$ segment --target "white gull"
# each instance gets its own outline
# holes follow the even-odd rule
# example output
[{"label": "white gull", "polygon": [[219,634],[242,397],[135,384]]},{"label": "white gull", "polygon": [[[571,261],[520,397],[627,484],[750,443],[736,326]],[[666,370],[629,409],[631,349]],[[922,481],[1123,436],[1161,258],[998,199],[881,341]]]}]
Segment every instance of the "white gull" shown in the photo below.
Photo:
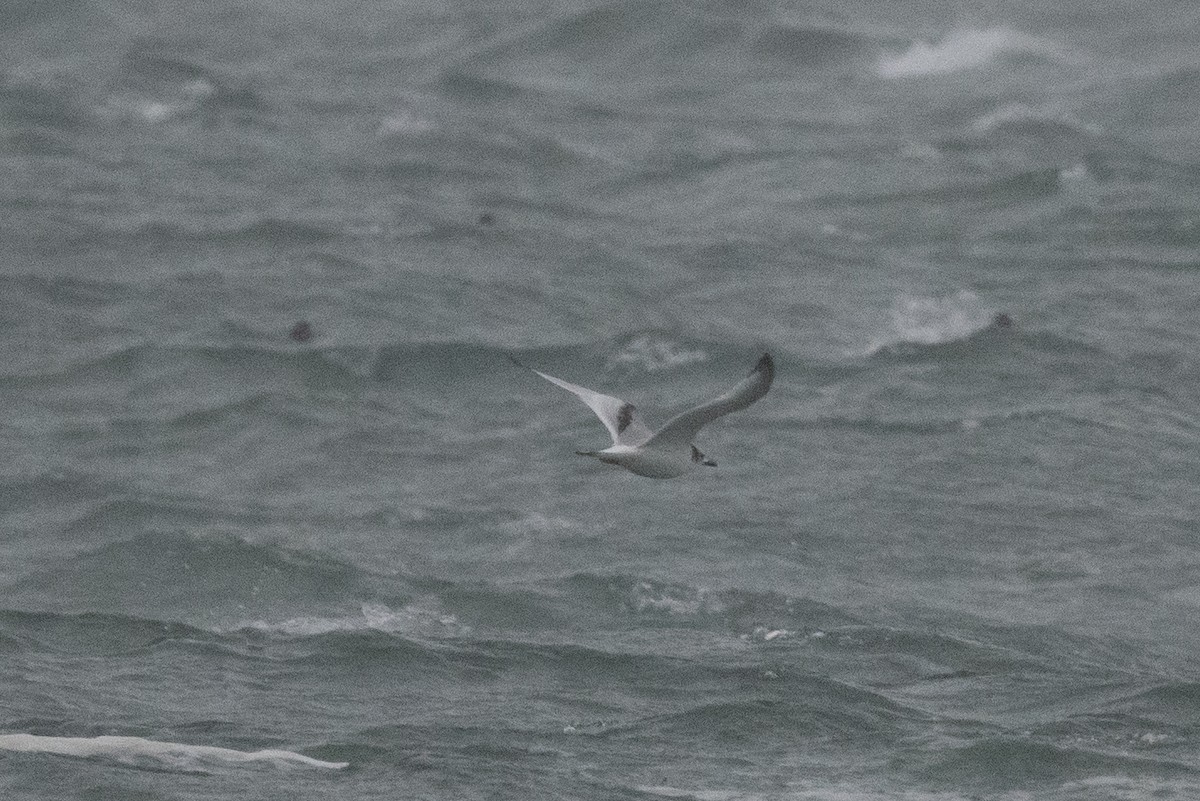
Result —
[{"label": "white gull", "polygon": [[670,478],[679,476],[696,466],[716,467],[714,461],[705,458],[692,441],[702,427],[718,417],[746,408],[766,394],[774,379],[774,363],[769,353],[764,353],[748,376],[722,395],[678,414],[656,431],[651,431],[640,419],[634,406],[626,401],[579,386],[514,361],[552,383],[574,394],[594,411],[612,436],[613,445],[601,451],[576,451],[580,455],[595,457],[604,463],[620,466],[638,475],[654,478]]}]

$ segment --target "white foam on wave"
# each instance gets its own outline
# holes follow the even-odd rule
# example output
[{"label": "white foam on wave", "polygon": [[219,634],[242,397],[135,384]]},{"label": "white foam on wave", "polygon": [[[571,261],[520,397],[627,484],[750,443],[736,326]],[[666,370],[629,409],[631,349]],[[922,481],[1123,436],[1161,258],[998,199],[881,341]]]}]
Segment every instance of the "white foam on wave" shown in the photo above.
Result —
[{"label": "white foam on wave", "polygon": [[986,134],[1008,125],[1018,125],[1028,123],[1046,123],[1059,126],[1097,137],[1104,132],[1102,126],[1082,120],[1067,110],[1050,106],[1031,105],[1023,102],[1005,104],[976,118],[971,124],[971,129],[977,134]]},{"label": "white foam on wave", "polygon": [[788,637],[792,633],[785,629],[773,628],[765,626],[756,626],[752,633],[745,638],[766,642],[770,642],[774,640]]},{"label": "white foam on wave", "polygon": [[248,752],[213,746],[207,746],[158,741],[128,736],[70,737],[46,736],[23,733],[0,734],[0,750],[31,753],[43,753],[85,758],[102,757],[124,762],[136,762],[150,760],[178,770],[196,771],[212,765],[264,762],[280,765],[292,764],[327,769],[341,769],[347,767],[349,763],[324,761],[286,750],[270,749]]},{"label": "white foam on wave", "polygon": [[[955,792],[908,790],[890,790],[829,787],[816,789],[790,789],[786,796],[797,801],[965,801],[972,797]],[[700,789],[686,789],[665,785],[640,785],[633,788],[639,792],[661,798],[701,801],[764,801],[768,798],[777,798],[775,794],[762,794],[751,791]]]},{"label": "white foam on wave", "polygon": [[979,67],[1006,53],[1021,52],[1052,54],[1058,50],[1047,41],[1003,26],[983,29],[960,29],[949,32],[936,43],[919,40],[902,53],[889,53],[881,56],[876,65],[876,74],[886,79],[950,73]]},{"label": "white foam on wave", "polygon": [[766,796],[735,791],[717,790],[687,790],[665,785],[642,785],[634,788],[637,792],[664,798],[693,799],[697,801],[760,801]]},{"label": "white foam on wave", "polygon": [[903,294],[896,298],[890,311],[891,327],[875,338],[867,349],[868,355],[901,344],[933,345],[964,339],[990,325],[996,313],[971,290],[961,290],[953,295],[934,297]]},{"label": "white foam on wave", "polygon": [[204,101],[216,94],[218,88],[211,82],[204,79],[196,79],[183,84],[175,97],[169,99],[151,98],[140,96],[124,96],[110,98],[107,104],[99,111],[103,116],[131,118],[152,124],[156,124],[187,115],[197,110]]},{"label": "white foam on wave", "polygon": [[664,586],[643,580],[630,589],[628,603],[633,610],[640,614],[647,612],[685,617],[708,614],[715,614],[723,611],[724,605],[708,591],[676,586]]},{"label": "white foam on wave", "polygon": [[273,622],[259,620],[243,622],[232,630],[250,629],[290,637],[317,636],[337,632],[351,632],[371,630],[417,637],[443,637],[458,636],[469,633],[470,629],[460,624],[456,616],[442,609],[436,599],[424,599],[394,610],[384,604],[362,603],[359,614],[332,617],[316,616],[304,616]]},{"label": "white foam on wave", "polygon": [[642,335],[634,339],[610,360],[610,365],[636,366],[648,372],[674,368],[691,363],[706,361],[709,357],[705,351],[700,349],[691,349],[670,339],[652,335]]}]

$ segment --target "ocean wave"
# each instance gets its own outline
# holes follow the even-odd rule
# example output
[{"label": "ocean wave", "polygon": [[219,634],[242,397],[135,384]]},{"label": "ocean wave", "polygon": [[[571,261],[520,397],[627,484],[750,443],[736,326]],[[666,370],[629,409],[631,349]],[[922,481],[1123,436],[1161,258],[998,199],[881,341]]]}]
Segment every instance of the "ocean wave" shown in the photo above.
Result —
[{"label": "ocean wave", "polygon": [[856,431],[869,434],[892,435],[918,435],[941,434],[976,426],[981,422],[978,417],[967,418],[959,417],[928,419],[897,417],[892,418],[880,416],[855,416],[836,414],[802,421],[789,421],[789,427],[804,430],[843,430]]},{"label": "ocean wave", "polygon": [[[217,604],[205,604],[196,597],[190,598],[189,623],[176,622],[170,609],[163,609],[159,619],[118,613],[64,613],[0,610],[0,642],[12,648],[13,653],[34,652],[119,660],[123,658],[177,660],[184,651],[189,659],[218,660],[224,665],[243,663],[238,669],[257,672],[286,665],[301,665],[308,669],[338,671],[349,665],[362,670],[364,664],[375,661],[404,665],[403,676],[453,675],[458,681],[494,677],[514,657],[523,662],[530,654],[529,647],[519,643],[471,639],[471,630],[441,606],[437,598],[421,597],[395,607],[376,601],[361,603],[359,613],[290,616],[221,622],[221,617],[236,620],[229,612],[210,622],[210,613]],[[316,600],[292,603],[293,608],[329,606]],[[152,596],[138,608],[160,606]],[[240,612],[253,605],[245,602],[236,605]]]},{"label": "ocean wave", "polygon": [[928,296],[902,294],[896,297],[889,312],[890,324],[887,330],[877,335],[865,351],[868,355],[906,345],[933,345],[964,340],[995,324],[997,311],[972,291],[964,289],[952,295]]},{"label": "ocean wave", "polygon": [[337,632],[377,631],[392,634],[424,638],[462,637],[471,633],[471,628],[459,622],[457,616],[445,610],[435,596],[416,600],[396,610],[382,603],[362,603],[358,614],[329,617],[317,616],[302,616],[274,622],[260,620],[241,622],[227,628],[232,631],[252,631],[294,638],[314,637]]},{"label": "ocean wave", "polygon": [[808,67],[835,65],[858,58],[868,51],[872,42],[870,38],[855,31],[817,25],[797,24],[773,22],[754,37],[753,42],[756,49],[763,53],[781,58],[793,63]]},{"label": "ocean wave", "polygon": [[[680,799],[687,801],[766,801],[769,796],[765,794],[749,793],[738,790],[694,789],[684,789],[668,785],[636,785],[632,789],[639,793],[661,798]],[[789,798],[803,798],[789,790]],[[834,799],[838,796],[822,796],[822,798]]]},{"label": "ocean wave", "polygon": [[[645,372],[669,371],[710,359],[738,360],[733,369],[742,370],[747,350],[645,334],[584,344],[520,349],[464,341],[412,342],[387,345],[335,344],[336,335],[313,325],[316,335],[312,342],[293,342],[285,325],[274,331],[227,326],[218,335],[235,341],[213,345],[214,335],[204,335],[199,341],[82,348],[53,361],[33,360],[0,377],[0,387],[56,389],[73,392],[81,385],[112,385],[124,397],[136,401],[133,409],[111,409],[109,426],[114,432],[174,434],[210,430],[235,421],[271,418],[297,424],[311,422],[319,411],[304,402],[304,390],[335,390],[341,392],[363,387],[365,381],[421,387],[422,395],[408,400],[419,403],[436,398],[439,404],[463,396],[460,387],[477,385],[480,376],[520,376],[509,361],[514,352],[525,362],[553,371],[556,364],[593,365],[596,373],[624,368]],[[180,386],[203,386],[203,392],[181,392]]]},{"label": "ocean wave", "polygon": [[983,66],[1006,54],[1021,53],[1057,58],[1063,55],[1062,48],[1053,42],[1005,27],[993,27],[980,29],[967,28],[950,31],[934,44],[920,39],[903,52],[883,54],[876,63],[876,75],[888,79],[954,73]]},{"label": "ocean wave", "polygon": [[55,276],[51,278],[29,273],[0,275],[0,292],[6,299],[6,305],[24,302],[45,307],[60,307],[66,310],[84,309],[95,311],[127,297],[132,288],[128,282],[98,280],[72,276]]},{"label": "ocean wave", "polygon": [[526,89],[512,82],[493,78],[487,78],[467,72],[460,68],[454,68],[443,73],[438,81],[438,85],[442,92],[455,99],[476,102],[488,102],[493,101],[510,102],[530,92]]},{"label": "ocean wave", "polygon": [[[898,410],[893,414],[860,414],[830,413],[802,419],[790,419],[780,422],[781,427],[798,430],[845,430],[883,436],[904,435],[939,435],[1016,426],[1065,424],[1069,427],[1106,427],[1106,423],[1091,416],[1073,410],[1066,401],[1057,406],[1052,402],[1014,404],[1012,397],[998,399],[997,408],[989,409],[976,406],[965,412],[951,408],[936,410],[922,408],[908,412]],[[903,347],[882,352],[874,358],[925,361],[975,359],[986,356],[986,351],[975,350],[972,342],[957,344]]]},{"label": "ocean wave", "polygon": [[1035,135],[1046,140],[1083,135],[1094,138],[1104,132],[1100,125],[1082,120],[1069,111],[1051,106],[1036,106],[1021,102],[1006,104],[975,118],[970,124],[971,132],[979,134],[1008,133]]},{"label": "ocean wave", "polygon": [[808,636],[803,644],[817,653],[827,652],[840,654],[867,653],[884,656],[890,661],[900,658],[912,659],[921,679],[973,676],[1005,673],[1022,669],[1036,669],[1043,665],[1042,660],[1015,647],[977,641],[947,633],[928,632],[924,630],[865,625],[831,627]]},{"label": "ocean wave", "polygon": [[1005,173],[989,174],[979,179],[955,180],[929,185],[919,185],[896,191],[875,192],[870,190],[864,191],[829,193],[822,198],[822,203],[863,207],[871,209],[903,205],[920,204],[960,211],[964,206],[987,211],[1017,207],[1037,200],[1058,198],[1062,186],[1062,172],[1058,166],[1039,166]]},{"label": "ocean wave", "polygon": [[435,120],[419,115],[416,111],[405,108],[400,108],[381,118],[376,134],[383,138],[395,137],[400,138],[415,138],[433,134],[439,130],[439,125]]},{"label": "ocean wave", "polygon": [[276,749],[267,749],[256,751],[239,751],[221,747],[158,741],[128,736],[70,737],[45,736],[23,733],[0,734],[0,750],[39,754],[51,754],[75,757],[111,759],[124,764],[184,772],[207,772],[216,767],[262,762],[279,767],[290,765],[328,769],[341,769],[347,767],[348,763],[323,761],[294,752]]},{"label": "ocean wave", "polygon": [[190,82],[179,89],[176,95],[168,99],[133,96],[111,96],[100,109],[99,114],[106,118],[125,118],[156,124],[187,116],[197,111],[200,107],[201,101],[215,91],[211,84],[202,81]]},{"label": "ocean wave", "polygon": [[3,108],[6,121],[19,127],[28,126],[39,129],[69,132],[82,128],[91,121],[90,115],[67,88],[41,84],[16,82],[0,77],[0,104]]},{"label": "ocean wave", "polygon": [[510,357],[515,357],[525,364],[559,374],[570,373],[585,381],[580,372],[591,370],[595,375],[621,370],[647,373],[672,372],[688,366],[710,361],[720,365],[734,362],[739,370],[760,354],[745,347],[732,347],[725,343],[687,338],[660,332],[636,331],[606,339],[567,344],[514,348],[467,341],[414,342],[382,346],[365,355],[371,364],[367,371],[373,379],[386,382],[401,380],[418,382],[431,387],[474,381],[481,375],[510,369]]},{"label": "ocean wave", "polygon": [[273,392],[260,392],[226,402],[178,413],[171,413],[165,418],[155,419],[124,417],[113,420],[110,424],[115,432],[146,437],[155,429],[191,432],[199,436],[214,432],[228,433],[233,428],[241,428],[243,423],[257,419],[261,420],[269,418],[282,424],[298,422],[298,416],[290,411],[280,394]]},{"label": "ocean wave", "polygon": [[518,34],[493,43],[476,54],[476,59],[491,62],[510,59],[526,62],[532,57],[548,57],[569,58],[572,62],[610,68],[649,59],[682,59],[692,52],[736,36],[726,19],[713,17],[690,5],[661,1],[641,2],[619,0],[544,18]]},{"label": "ocean wave", "polygon": [[1186,62],[1183,66],[1170,66],[1156,73],[1140,78],[1124,97],[1121,113],[1129,122],[1141,128],[1150,130],[1177,125],[1188,125],[1194,121],[1193,109],[1200,103],[1200,67]]},{"label": "ocean wave", "polygon": [[175,53],[164,52],[162,45],[156,41],[139,39],[133,41],[123,57],[122,66],[127,78],[131,77],[151,81],[165,81],[175,83],[183,83],[191,81],[213,82],[216,76],[209,67]]},{"label": "ocean wave", "polygon": [[[967,796],[935,790],[927,791],[915,788],[880,788],[877,781],[854,782],[851,778],[832,784],[825,784],[815,780],[809,780],[802,786],[789,786],[786,797],[791,801],[979,801],[973,796]],[[635,792],[659,798],[687,801],[773,801],[779,797],[773,790],[758,791],[700,788],[684,788],[671,785],[646,785],[631,786]],[[714,782],[715,786],[721,786],[721,782]]]},{"label": "ocean wave", "polygon": [[277,393],[267,389],[247,397],[246,390],[265,385],[264,378],[300,378],[314,386],[352,386],[362,379],[360,363],[369,355],[365,350],[298,347],[288,340],[286,329],[278,332],[275,344],[140,344],[128,345],[99,353],[89,350],[42,370],[0,375],[0,379],[15,385],[121,382],[136,395],[141,393],[128,382],[155,384],[155,376],[176,375],[182,367],[210,376],[222,372],[239,379],[230,385],[231,397],[212,406],[167,414],[220,413],[222,408],[248,403],[255,394],[265,398]]},{"label": "ocean wave", "polygon": [[675,368],[692,363],[707,361],[709,357],[707,352],[701,348],[691,348],[669,337],[655,334],[643,334],[635,337],[621,348],[621,350],[609,359],[609,366],[634,366],[649,372]]},{"label": "ocean wave", "polygon": [[382,346],[373,352],[368,371],[372,379],[383,382],[402,381],[421,382],[429,387],[436,388],[463,381],[473,381],[478,375],[496,371],[505,366],[511,367],[509,360],[510,351],[503,348],[464,342],[432,342],[428,343],[408,343]]},{"label": "ocean wave", "polygon": [[1139,719],[1173,727],[1183,727],[1189,731],[1193,729],[1200,714],[1200,682],[1184,681],[1172,681],[1140,691],[1133,695],[1105,705],[1105,711],[1135,716]]},{"label": "ocean wave", "polygon": [[31,469],[21,472],[13,471],[0,478],[0,489],[6,500],[6,505],[13,510],[47,504],[66,505],[77,499],[99,497],[105,489],[103,481],[96,481],[94,477],[82,472],[57,469],[46,470]]},{"label": "ocean wave", "polygon": [[[818,19],[768,13],[721,3],[685,3],[669,0],[642,2],[616,0],[545,17],[512,34],[498,38],[473,53],[472,65],[503,66],[517,83],[534,85],[527,68],[531,60],[544,66],[539,75],[559,74],[560,81],[538,80],[535,85],[559,90],[580,78],[578,68],[607,75],[618,73],[632,65],[651,61],[664,67],[659,77],[668,77],[686,71],[689,78],[719,70],[725,76],[732,69],[777,74],[793,73],[796,68],[825,68],[864,58],[872,52],[874,40],[831,15]],[[646,87],[662,101],[695,96],[695,90],[683,80],[673,80]],[[566,63],[576,67],[575,71],[563,69]]]},{"label": "ocean wave", "polygon": [[1012,314],[988,302],[971,290],[961,290],[952,294],[934,296],[903,294],[897,295],[888,313],[888,320],[873,337],[861,353],[848,352],[847,356],[864,356],[879,360],[935,360],[952,361],[989,355],[1000,357],[1022,354],[1057,364],[1065,364],[1078,360],[1107,363],[1109,371],[1120,363],[1120,357],[1098,345],[1053,332],[1026,328],[1017,313]]},{"label": "ocean wave", "polygon": [[1026,788],[1044,792],[1047,787],[1112,775],[1130,776],[1145,775],[1167,777],[1192,772],[1186,765],[1172,761],[1141,757],[1124,753],[1090,749],[1020,737],[1000,736],[987,738],[969,745],[950,749],[920,773],[925,780],[960,789],[969,788],[976,791],[1012,791]]},{"label": "ocean wave", "polygon": [[580,573],[563,580],[560,585],[573,602],[605,613],[612,619],[644,617],[653,625],[715,625],[723,629],[752,636],[757,632],[783,630],[793,633],[802,633],[860,623],[858,618],[835,607],[810,599],[736,589],[711,590],[645,577]]},{"label": "ocean wave", "polygon": [[879,693],[820,677],[794,673],[782,667],[777,670],[754,669],[741,677],[737,697],[701,701],[682,710],[647,716],[631,722],[608,727],[597,734],[621,738],[669,738],[673,742],[683,741],[693,743],[712,740],[747,743],[762,742],[764,737],[786,733],[788,737],[822,740],[873,737],[893,737],[907,730],[916,722],[929,721],[929,715],[894,701]]},{"label": "ocean wave", "polygon": [[123,82],[127,88],[114,93],[100,109],[101,115],[109,117],[120,116],[153,124],[196,115],[221,116],[241,123],[263,122],[265,113],[270,111],[270,104],[260,91],[235,77],[223,75],[205,64],[197,63],[173,53],[166,53],[157,42],[136,40],[121,62]]},{"label": "ocean wave", "polygon": [[[153,532],[126,539],[61,561],[51,569],[30,575],[5,588],[10,602],[25,607],[69,612],[78,609],[128,614],[131,610],[160,619],[201,623],[245,618],[249,609],[267,613],[326,605],[360,602],[364,598],[409,595],[406,583],[397,577],[376,574],[324,554],[250,542],[231,535],[190,535],[170,533],[162,529],[202,530],[200,523],[228,518],[228,511],[206,504],[130,499],[119,501],[106,513],[120,518],[108,526],[118,531],[128,530],[130,517],[146,519]],[[277,519],[263,511],[259,519]]]},{"label": "ocean wave", "polygon": [[239,244],[277,247],[298,246],[311,246],[337,237],[340,232],[320,222],[268,216],[249,216],[208,225],[188,225],[165,221],[150,221],[114,231],[90,231],[81,236],[120,239],[138,243],[164,246],[207,244],[226,245]]},{"label": "ocean wave", "polygon": [[180,623],[147,619],[121,614],[87,612],[66,614],[45,612],[2,610],[0,614],[0,635],[9,638],[23,647],[59,653],[97,655],[118,655],[141,651],[169,642],[184,640],[209,641],[214,639],[211,633],[199,628]]},{"label": "ocean wave", "polygon": [[82,102],[68,89],[53,86],[9,81],[0,76],[0,106],[3,110],[4,129],[0,136],[0,152],[42,157],[55,155],[70,156],[76,152],[76,137],[92,124],[92,116]]},{"label": "ocean wave", "polygon": [[90,14],[80,14],[81,10],[86,12],[91,4],[80,3],[75,0],[6,0],[3,7],[4,34],[30,27],[65,16],[71,17],[84,16],[89,22],[95,24]]}]

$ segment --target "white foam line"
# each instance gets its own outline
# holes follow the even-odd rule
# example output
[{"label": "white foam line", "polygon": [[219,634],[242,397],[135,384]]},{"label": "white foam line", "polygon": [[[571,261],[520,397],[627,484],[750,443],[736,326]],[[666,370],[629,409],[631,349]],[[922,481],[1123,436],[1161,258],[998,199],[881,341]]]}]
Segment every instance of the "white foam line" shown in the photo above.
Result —
[{"label": "white foam line", "polygon": [[1058,50],[1053,43],[1004,27],[981,29],[961,29],[949,31],[939,42],[918,41],[902,54],[886,54],[879,59],[876,68],[877,75],[886,79],[956,72],[981,66],[1007,52],[1027,52],[1053,55]]},{"label": "white foam line", "polygon": [[260,761],[296,763],[317,768],[338,769],[347,767],[348,763],[322,761],[297,753],[284,750],[270,749],[248,752],[218,747],[165,742],[127,736],[102,736],[91,738],[43,736],[24,733],[0,734],[0,750],[57,754],[80,757],[113,757],[119,759],[149,757],[177,764],[201,761],[220,761],[238,763]]}]

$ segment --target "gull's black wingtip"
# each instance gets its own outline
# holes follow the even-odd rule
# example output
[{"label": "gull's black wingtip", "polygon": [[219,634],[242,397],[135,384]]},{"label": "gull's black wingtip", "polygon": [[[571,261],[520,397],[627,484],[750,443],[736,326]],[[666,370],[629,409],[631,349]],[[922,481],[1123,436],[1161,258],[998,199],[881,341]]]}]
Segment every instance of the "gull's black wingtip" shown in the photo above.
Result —
[{"label": "gull's black wingtip", "polygon": [[752,372],[767,372],[773,374],[774,372],[774,362],[769,352],[764,352],[756,364]]}]

